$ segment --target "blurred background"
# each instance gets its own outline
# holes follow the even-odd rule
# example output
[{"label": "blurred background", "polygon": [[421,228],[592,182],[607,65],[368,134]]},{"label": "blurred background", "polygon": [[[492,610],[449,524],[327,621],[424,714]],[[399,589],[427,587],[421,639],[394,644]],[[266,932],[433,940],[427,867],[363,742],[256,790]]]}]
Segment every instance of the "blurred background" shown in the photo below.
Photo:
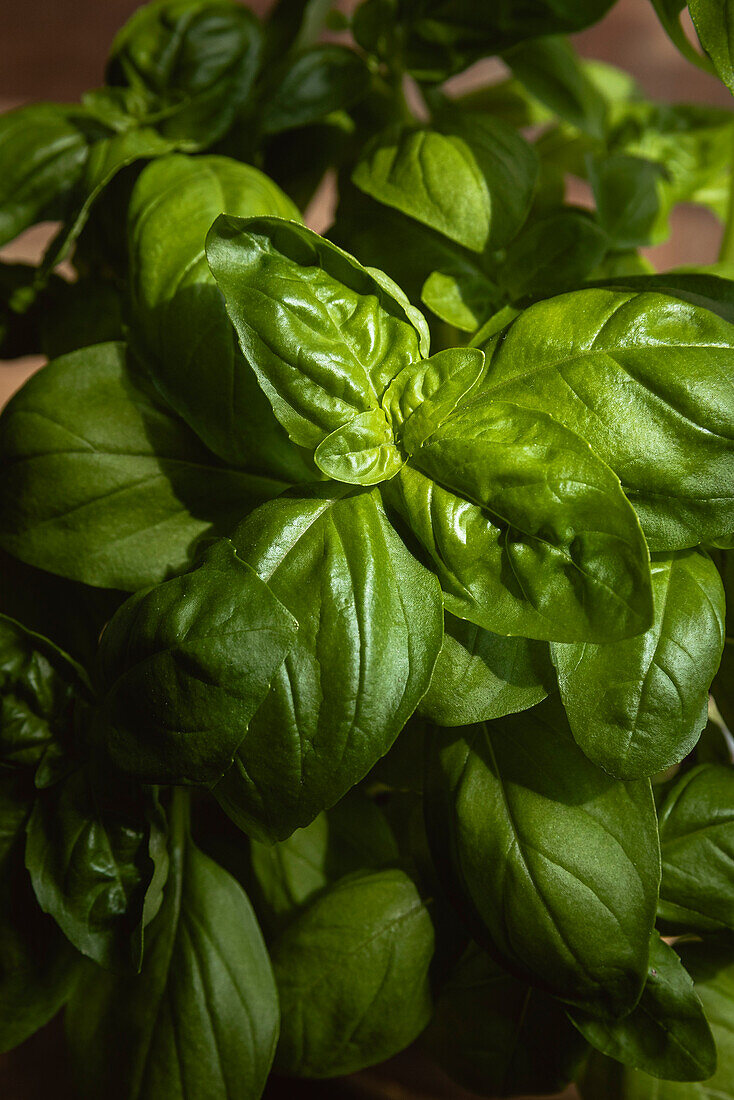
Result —
[{"label": "blurred background", "polygon": [[[0,5],[0,111],[39,99],[76,101],[83,91],[101,85],[107,49],[116,31],[139,5],[135,0],[8,0]],[[686,62],[664,34],[649,0],[620,0],[600,24],[573,38],[581,55],[613,63],[630,72],[650,98],[676,102],[700,102],[732,107],[731,95],[722,83]],[[353,1098],[383,1097],[387,1100],[470,1100],[470,1096],[409,1051],[378,1069],[358,1074],[344,1082],[321,1082],[297,1087],[294,1082],[272,1083],[265,1096],[269,1098]],[[59,1024],[55,1024],[11,1054],[0,1056],[0,1096],[5,1100],[39,1100],[50,1095],[56,1100],[74,1100],[67,1074]],[[700,207],[680,206],[673,212],[671,239],[656,248],[644,250],[657,268],[666,269],[682,263],[710,263],[716,259],[722,229],[712,214]],[[51,233],[38,226],[0,252],[2,258],[36,261]],[[26,359],[0,365],[0,407],[42,361]],[[327,188],[309,211],[309,221],[316,230],[327,228],[331,197]],[[271,0],[246,0],[258,14],[266,14]],[[499,64],[491,61],[491,72],[500,78],[504,72]],[[346,0],[335,5],[348,12],[356,4]],[[568,1090],[563,1100],[577,1098],[576,1090]]]}]

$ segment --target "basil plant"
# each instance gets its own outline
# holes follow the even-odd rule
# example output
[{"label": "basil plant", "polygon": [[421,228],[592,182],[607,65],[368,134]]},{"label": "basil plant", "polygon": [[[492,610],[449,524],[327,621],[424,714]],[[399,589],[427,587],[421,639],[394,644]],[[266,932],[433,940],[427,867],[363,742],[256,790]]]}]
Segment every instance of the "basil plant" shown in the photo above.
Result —
[{"label": "basil plant", "polygon": [[[348,19],[321,0],[279,0],[266,23],[235,0],[157,0],[139,9],[113,42],[104,84],[73,104],[28,104],[0,118],[0,245],[41,221],[57,225],[41,263],[0,265],[0,354],[50,360],[9,402],[0,420],[0,1051],[17,1046],[61,1012],[80,1100],[257,1100],[272,1074],[323,1080],[383,1062],[414,1043],[460,1085],[486,1097],[559,1092],[573,1079],[585,1100],[734,1098],[734,658],[726,601],[734,605],[734,113],[704,106],[651,103],[625,72],[579,58],[567,36],[604,17],[611,0],[364,0]],[[682,0],[653,0],[665,28],[687,56],[734,88],[734,6],[712,0],[689,0],[700,49],[682,32]],[[725,223],[720,263],[657,274],[641,249],[666,239],[676,204],[697,203]],[[459,95],[450,78],[491,54],[502,58],[507,78]],[[337,186],[336,214],[325,236],[307,227],[304,214],[325,178]],[[569,175],[585,180],[594,204],[578,207],[564,199]]]}]

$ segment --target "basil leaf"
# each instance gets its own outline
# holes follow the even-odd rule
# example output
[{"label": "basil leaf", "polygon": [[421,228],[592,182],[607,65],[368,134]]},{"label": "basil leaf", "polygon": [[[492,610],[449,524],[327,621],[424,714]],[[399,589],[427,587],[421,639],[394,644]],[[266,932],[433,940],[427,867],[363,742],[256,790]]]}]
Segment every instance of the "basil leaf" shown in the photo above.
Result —
[{"label": "basil leaf", "polygon": [[343,878],[289,925],[271,949],[282,1014],[282,1029],[275,1062],[275,1070],[304,1077],[324,1078],[346,1074],[384,1060],[409,1045],[426,1026],[432,1010],[428,971],[434,949],[434,932],[430,916],[412,881],[398,869]]},{"label": "basil leaf", "polygon": [[259,21],[250,10],[229,0],[156,0],[139,9],[117,35],[113,43],[106,73],[107,84],[130,90],[143,120],[151,119],[164,137],[185,145],[190,150],[202,149],[215,142],[227,132],[250,95],[259,64],[262,35]]},{"label": "basil leaf", "polygon": [[710,310],[728,322],[734,322],[734,281],[705,270],[699,271],[674,271],[661,274],[628,274],[621,277],[611,276],[609,285],[619,290],[646,291],[653,291],[688,302],[694,305]]},{"label": "basil leaf", "polygon": [[667,795],[659,814],[663,875],[660,893],[659,916],[666,926],[680,931],[705,932],[727,929],[734,930],[734,889],[729,868],[734,855],[734,770],[728,766],[711,764],[697,766],[679,778]]},{"label": "basil leaf", "polygon": [[497,718],[524,710],[543,700],[552,688],[553,675],[546,645],[523,638],[500,636],[447,613],[443,643],[429,688],[418,707],[419,712],[435,724],[443,726],[461,726]]},{"label": "basil leaf", "polygon": [[653,931],[650,942],[650,956],[647,980],[639,1002],[632,1012],[621,1020],[612,1022],[598,1020],[572,1011],[570,1017],[584,1037],[597,1049],[623,1063],[644,1071],[658,1078],[680,1081],[697,1081],[711,1077],[716,1068],[716,1047],[699,998],[694,989],[693,982],[675,951]]},{"label": "basil leaf", "polygon": [[[273,213],[298,219],[298,211],[277,186],[254,168],[222,157],[189,157],[178,155],[164,158],[148,166],[139,178],[131,195],[128,217],[134,339],[142,345],[150,372],[165,398],[211,450],[233,466],[245,466],[252,471],[296,481],[311,479],[309,467],[290,444],[275,418],[251,368],[241,354],[220,293],[207,264],[204,245],[209,227],[222,210],[243,215]],[[171,237],[171,225],[176,224],[176,234]]]},{"label": "basil leaf", "polygon": [[411,453],[423,445],[431,435],[454,411],[459,402],[474,388],[484,373],[484,354],[474,348],[456,348],[443,350],[418,364],[407,367],[391,382],[383,398],[383,404],[406,450]]},{"label": "basil leaf", "polygon": [[597,139],[604,139],[607,105],[604,96],[587,73],[584,65],[568,40],[557,36],[545,36],[517,45],[505,54],[504,60],[509,66],[515,78],[538,100],[566,122]]},{"label": "basil leaf", "polygon": [[499,283],[509,299],[515,301],[530,296],[544,298],[575,288],[589,277],[603,260],[610,242],[604,230],[585,213],[567,209],[532,222],[523,229],[510,246],[505,260],[497,274]]},{"label": "basil leaf", "polygon": [[295,127],[309,125],[333,112],[350,107],[364,97],[369,89],[369,71],[364,61],[354,50],[336,44],[320,44],[290,59],[273,92],[264,99],[260,121],[261,130],[267,134],[275,134]]},{"label": "basil leaf", "polygon": [[140,970],[143,951],[143,930],[160,904],[167,870],[165,820],[152,795],[123,788],[105,792],[85,770],[78,770],[48,791],[39,794],[28,824],[26,863],[41,910],[53,916],[69,940],[81,952],[106,967],[122,966]]},{"label": "basil leaf", "polygon": [[443,614],[438,583],[410,554],[384,515],[377,492],[330,485],[303,496],[287,495],[261,509],[232,534],[238,555],[252,567],[300,624],[295,644],[276,675],[269,693],[252,721],[232,767],[214,789],[218,800],[235,822],[259,840],[283,839],[340,799],[386,753],[427,690],[442,638]]},{"label": "basil leaf", "polygon": [[570,1024],[562,1007],[558,1002],[515,978],[475,945],[471,945],[450,973],[437,998],[433,1019],[422,1040],[422,1046],[459,1085],[483,1096],[511,1096],[529,1093],[557,1093],[569,1083],[584,1052],[586,1045]]},{"label": "basil leaf", "polygon": [[440,117],[438,130],[423,128],[395,128],[376,138],[366,149],[351,177],[356,186],[373,198],[400,211],[475,252],[481,252],[489,245],[499,247],[513,236],[527,215],[537,172],[536,162],[532,149],[513,128],[496,119],[462,114],[457,110]]},{"label": "basil leaf", "polygon": [[684,551],[672,557],[653,559],[652,570],[655,621],[646,634],[607,644],[553,645],[553,658],[557,668],[561,695],[575,739],[588,757],[611,774],[627,780],[657,773],[680,761],[691,751],[706,723],[709,687],[719,664],[724,642],[724,593],[716,568],[710,558],[694,551]]},{"label": "basil leaf", "polygon": [[[480,511],[479,523],[494,524],[492,561],[481,547],[483,566],[457,578],[477,608],[466,607],[463,616],[493,631],[546,639],[628,636],[646,628],[652,616],[648,555],[636,517],[612,472],[592,453],[587,444],[550,417],[510,403],[489,403],[484,395],[455,412],[411,456],[410,462],[423,474]],[[468,558],[478,552],[460,530],[450,536],[459,546],[453,551]],[[457,614],[454,602],[446,605]]]},{"label": "basil leaf", "polygon": [[589,171],[599,221],[618,251],[661,243],[668,235],[667,217],[670,206],[664,201],[663,189],[664,169],[651,161],[641,157],[618,153],[594,159],[590,162]]},{"label": "basil leaf", "polygon": [[551,699],[523,714],[450,732],[437,730],[432,736],[426,784],[426,817],[429,839],[440,870],[480,934],[519,976],[565,1000],[601,1017],[623,1015],[635,1006],[644,983],[660,873],[656,820],[649,782],[619,783],[591,764],[574,743],[559,702]]},{"label": "basil leaf", "polygon": [[84,109],[49,103],[40,103],[19,108],[0,116],[0,158],[4,167],[0,184],[0,245],[7,243],[36,222],[64,217],[86,163],[89,143],[84,131]]},{"label": "basil leaf", "polygon": [[248,898],[232,876],[200,852],[184,834],[178,806],[171,810],[171,865],[161,910],[149,929],[141,974],[112,976],[96,970],[87,974],[67,1009],[67,1030],[80,1096],[92,1100],[104,1095],[125,1100],[151,1100],[165,1096],[204,1096],[219,1100],[235,1095],[254,1100],[261,1095],[272,1061],[278,1030],[277,996],[267,952]]},{"label": "basil leaf", "polygon": [[212,783],[226,771],[277,671],[294,642],[298,624],[249,565],[242,560],[227,539],[210,548],[194,571],[134,595],[120,608],[104,632],[99,657],[101,687],[105,690],[97,731],[115,765],[144,781],[160,783]]},{"label": "basil leaf", "polygon": [[712,0],[688,0],[689,12],[700,41],[703,48],[713,64],[717,74],[734,94],[734,6],[730,0],[721,0],[717,3]]},{"label": "basil leaf", "polygon": [[259,913],[264,914],[267,928],[276,931],[289,922],[300,909],[338,879],[350,873],[381,868],[398,860],[398,850],[395,838],[381,810],[366,795],[353,791],[327,812],[319,814],[307,827],[297,830],[287,839],[272,845],[253,840],[251,844],[251,856]]},{"label": "basil leaf", "polygon": [[671,40],[687,60],[692,62],[707,71],[711,71],[709,60],[700,53],[689,39],[682,25],[681,16],[683,12],[688,12],[687,0],[651,0],[660,21]]},{"label": "basil leaf", "polygon": [[227,530],[257,503],[284,490],[285,483],[223,467],[183,423],[154,399],[140,374],[129,367],[123,345],[107,344],[85,349],[55,361],[31,378],[5,409],[0,420],[0,456],[4,469],[0,498],[0,545],[28,563],[89,584],[133,590],[158,581],[188,565],[193,544],[205,534]]},{"label": "basil leaf", "polygon": [[321,471],[335,480],[351,484],[374,485],[394,476],[404,463],[405,459],[395,444],[392,426],[382,409],[371,409],[361,413],[323,439],[314,453],[314,460]]},{"label": "basil leaf", "polygon": [[410,307],[401,292],[376,272],[368,271],[347,254],[303,226],[274,218],[241,219],[221,216],[215,223],[206,242],[209,264],[224,297],[243,350],[273,406],[275,414],[295,442],[315,449],[324,437],[351,420],[356,414],[376,408],[384,389],[403,367],[417,360],[427,347],[427,332],[417,311]]},{"label": "basil leaf", "polygon": [[614,469],[640,518],[651,550],[675,550],[729,533],[734,527],[734,449],[730,438],[734,411],[728,382],[734,350],[734,328],[705,309],[656,293],[638,294],[592,289],[561,296],[527,308],[507,331],[483,345],[489,363],[482,389],[492,400],[510,401],[547,412],[586,439],[596,453]]}]

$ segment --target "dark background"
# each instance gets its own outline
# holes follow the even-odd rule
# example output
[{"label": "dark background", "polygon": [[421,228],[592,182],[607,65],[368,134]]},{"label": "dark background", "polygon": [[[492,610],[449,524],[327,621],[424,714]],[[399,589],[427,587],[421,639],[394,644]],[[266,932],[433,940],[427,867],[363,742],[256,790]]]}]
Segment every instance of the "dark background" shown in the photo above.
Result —
[{"label": "dark background", "polygon": [[[106,51],[116,31],[139,4],[134,0],[0,0],[0,111],[37,99],[75,101],[85,90],[101,85]],[[620,0],[604,21],[574,39],[582,55],[600,59],[627,69],[651,98],[679,102],[705,102],[731,107],[731,95],[722,84],[682,59],[661,29],[649,0]],[[266,1095],[271,1100],[383,1097],[387,1100],[426,1100],[436,1098],[467,1100],[470,1096],[436,1072],[427,1069],[420,1056],[409,1051],[387,1065],[338,1083],[318,1082],[298,1088],[294,1082],[272,1083]],[[54,1024],[13,1053],[0,1056],[0,1097],[4,1100],[73,1100],[74,1094],[69,1084],[60,1025]],[[712,214],[698,208],[681,206],[674,212],[672,240],[646,252],[660,270],[682,263],[707,263],[716,260],[721,229]],[[0,366],[0,406],[41,361],[25,360]],[[49,233],[35,228],[0,252],[2,256],[35,261]],[[330,196],[327,190],[310,213],[315,229],[328,225]],[[262,15],[269,8],[271,0],[248,0],[248,5]],[[501,68],[494,62],[484,68],[500,76]],[[346,10],[355,5],[347,0],[338,5]],[[567,1091],[564,1100],[577,1097],[575,1090]],[[584,201],[581,189],[575,201]]]}]

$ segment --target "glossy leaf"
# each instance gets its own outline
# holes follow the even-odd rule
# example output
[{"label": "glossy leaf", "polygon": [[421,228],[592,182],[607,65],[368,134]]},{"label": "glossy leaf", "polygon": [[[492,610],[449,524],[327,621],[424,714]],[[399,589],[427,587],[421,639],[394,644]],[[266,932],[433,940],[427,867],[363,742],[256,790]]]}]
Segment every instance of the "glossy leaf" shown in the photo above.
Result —
[{"label": "glossy leaf", "polygon": [[342,1075],[381,1061],[409,1045],[426,1026],[432,1010],[428,971],[434,948],[434,931],[430,916],[412,881],[401,870],[387,870],[343,878],[289,925],[271,949],[281,1008],[282,1024],[275,1065],[279,1071],[304,1077],[324,1078]]},{"label": "glossy leaf", "polygon": [[497,718],[524,710],[542,701],[553,687],[553,673],[546,645],[523,638],[501,636],[447,613],[443,643],[429,689],[419,705],[418,712],[439,726],[461,726]]},{"label": "glossy leaf", "polygon": [[659,274],[627,274],[621,277],[612,276],[614,289],[639,291],[655,291],[710,310],[730,323],[734,322],[734,282],[710,269],[703,269],[696,271],[675,271]]},{"label": "glossy leaf", "polygon": [[692,20],[702,46],[711,60],[718,76],[734,94],[734,4],[729,0],[689,0],[688,6]]},{"label": "glossy leaf", "polygon": [[731,862],[734,857],[734,770],[729,766],[710,764],[694,768],[680,777],[667,795],[659,814],[663,875],[660,894],[659,915],[667,927],[682,931],[707,932],[734,928],[734,889],[731,876]]},{"label": "glossy leaf", "polygon": [[442,351],[419,363],[405,368],[389,386],[383,398],[383,405],[396,429],[402,445],[409,454],[421,447],[452,413],[460,401],[470,393],[483,375],[485,362],[481,350],[470,348],[456,348]]},{"label": "glossy leaf", "polygon": [[145,782],[202,784],[216,781],[229,767],[253,717],[295,639],[299,625],[227,539],[210,548],[194,571],[134,595],[120,608],[104,632],[99,655],[100,679],[104,697],[96,729],[115,765]]},{"label": "glossy leaf", "polygon": [[437,998],[433,1019],[422,1040],[422,1046],[459,1085],[480,1095],[496,1097],[559,1092],[568,1084],[585,1049],[585,1043],[570,1024],[562,1007],[558,1002],[515,978],[475,945],[471,945],[451,971]]},{"label": "glossy leaf", "polygon": [[598,1050],[624,1064],[643,1070],[655,1077],[679,1081],[696,1081],[710,1078],[716,1068],[716,1047],[700,1001],[695,991],[692,980],[675,951],[654,932],[651,937],[648,977],[639,1002],[630,1014],[618,1021],[608,1022],[584,1016],[574,1011],[569,1014],[583,1036]]},{"label": "glossy leaf", "polygon": [[252,721],[232,768],[216,786],[215,793],[231,818],[257,839],[283,839],[340,799],[386,753],[427,689],[442,639],[443,614],[438,583],[409,553],[385,516],[376,492],[331,485],[305,496],[287,495],[263,508],[232,535],[239,556],[252,567],[300,624],[295,644],[275,678],[269,694]]},{"label": "glossy leaf", "polygon": [[291,222],[273,218],[245,219],[221,217],[208,236],[207,255],[243,349],[278,417],[295,443],[316,448],[323,438],[362,412],[376,408],[383,390],[404,366],[417,360],[427,342],[427,332],[404,297],[378,274],[364,269],[357,261],[316,234]]},{"label": "glossy leaf", "polygon": [[483,345],[489,364],[482,390],[494,401],[511,401],[547,412],[580,434],[620,478],[653,550],[680,549],[729,532],[734,528],[734,457],[730,379],[734,357],[734,330],[726,321],[699,307],[662,294],[584,290],[539,303],[524,312],[506,332]]},{"label": "glossy leaf", "polygon": [[223,301],[206,261],[205,242],[210,225],[222,211],[243,216],[271,213],[298,219],[298,212],[280,189],[255,168],[223,157],[208,156],[194,158],[176,155],[149,165],[139,178],[131,196],[128,223],[135,340],[144,346],[146,359],[156,384],[169,402],[211,450],[233,465],[299,482],[309,477],[309,469],[276,421],[251,369],[241,353]]},{"label": "glossy leaf", "polygon": [[243,890],[228,873],[200,852],[184,834],[178,808],[173,808],[171,825],[171,867],[162,907],[149,931],[141,974],[122,976],[89,972],[67,1009],[67,1031],[80,1098],[91,1100],[103,1095],[118,1100],[155,1100],[177,1088],[178,1094],[220,1100],[236,1095],[246,1100],[258,1100],[270,1069],[278,1031],[278,1002],[270,963],[252,908]]},{"label": "glossy leaf", "polygon": [[324,438],[315,451],[314,460],[321,471],[332,479],[350,484],[373,485],[393,477],[404,464],[404,458],[394,441],[393,428],[382,409],[370,409],[357,415],[351,420]]},{"label": "glossy leaf", "polygon": [[264,102],[260,122],[263,132],[270,134],[313,123],[334,111],[343,110],[360,100],[369,90],[369,71],[359,54],[343,46],[332,44],[320,44],[296,56],[291,60],[273,92]]},{"label": "glossy leaf", "polygon": [[0,422],[0,458],[4,466],[0,495],[0,545],[28,563],[89,584],[133,590],[161,580],[188,565],[193,546],[204,534],[227,531],[255,505],[285,489],[285,483],[224,467],[173,414],[156,399],[141,373],[130,367],[123,345],[109,344],[84,349],[55,361],[29,380],[4,411]]},{"label": "glossy leaf", "polygon": [[647,632],[622,641],[605,644],[553,645],[553,658],[557,668],[561,695],[575,739],[588,757],[611,774],[626,779],[655,774],[680,761],[692,750],[707,720],[708,690],[720,660],[724,642],[724,593],[716,568],[709,557],[694,551],[684,551],[672,557],[657,557],[652,564],[655,621]]},{"label": "glossy leaf", "polygon": [[649,782],[619,783],[594,766],[574,744],[559,702],[550,700],[524,713],[455,731],[434,732],[426,782],[426,820],[431,845],[442,875],[480,934],[520,977],[600,1017],[615,1016],[631,1011],[640,995],[646,975],[649,937],[654,919],[660,870],[655,813]]}]

